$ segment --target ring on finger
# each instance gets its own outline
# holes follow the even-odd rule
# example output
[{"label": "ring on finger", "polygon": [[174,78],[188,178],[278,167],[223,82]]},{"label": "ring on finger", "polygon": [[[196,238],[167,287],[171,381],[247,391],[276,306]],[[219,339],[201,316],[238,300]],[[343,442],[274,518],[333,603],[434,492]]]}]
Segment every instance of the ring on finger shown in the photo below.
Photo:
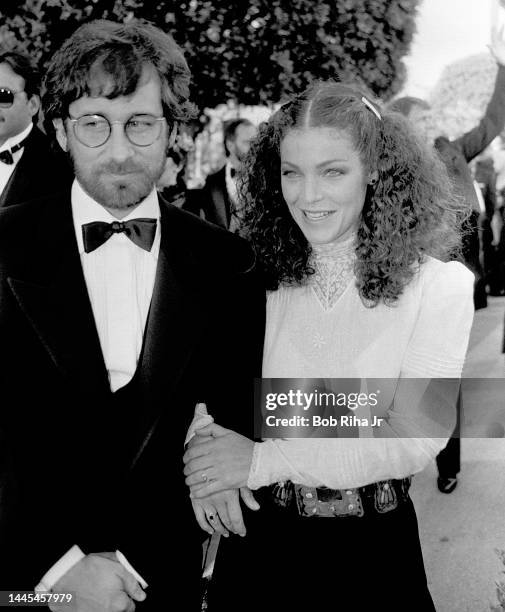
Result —
[{"label": "ring on finger", "polygon": [[204,471],[201,475],[201,479],[204,483],[205,482],[208,480],[208,477],[206,473]]}]

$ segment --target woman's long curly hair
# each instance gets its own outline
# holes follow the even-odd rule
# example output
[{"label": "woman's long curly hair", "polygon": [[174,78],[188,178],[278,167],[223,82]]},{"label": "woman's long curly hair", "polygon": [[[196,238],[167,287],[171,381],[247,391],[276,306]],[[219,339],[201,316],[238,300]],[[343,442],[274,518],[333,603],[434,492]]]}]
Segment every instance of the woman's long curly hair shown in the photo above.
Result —
[{"label": "woman's long curly hair", "polygon": [[269,289],[276,289],[281,284],[302,284],[314,271],[310,264],[311,247],[291,215],[283,197],[281,188],[280,145],[289,130],[327,127],[345,132],[358,152],[366,174],[378,173],[375,189],[369,186],[360,218],[357,237],[355,274],[360,295],[366,306],[375,306],[380,302],[393,304],[413,277],[426,254],[445,260],[453,257],[460,245],[460,228],[466,212],[463,203],[455,196],[444,165],[433,150],[428,147],[400,114],[380,109],[374,102],[381,119],[363,102],[363,93],[352,86],[334,82],[318,82],[283,106],[261,127],[246,159],[239,183],[240,196],[244,204],[244,233],[252,242]]}]

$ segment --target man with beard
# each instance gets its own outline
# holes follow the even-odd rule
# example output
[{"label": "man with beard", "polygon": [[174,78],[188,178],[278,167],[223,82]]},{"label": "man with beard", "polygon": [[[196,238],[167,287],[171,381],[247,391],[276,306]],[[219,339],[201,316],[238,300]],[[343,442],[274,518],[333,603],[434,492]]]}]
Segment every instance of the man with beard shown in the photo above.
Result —
[{"label": "man with beard", "polygon": [[187,203],[185,207],[193,212],[200,214],[209,221],[234,232],[240,227],[240,204],[237,192],[237,174],[250,147],[251,142],[257,133],[257,128],[248,120],[243,118],[225,122],[223,129],[224,146],[226,155],[226,163],[220,170],[208,176],[205,185],[202,189],[189,191],[187,195]]},{"label": "man with beard", "polygon": [[[73,593],[70,610],[77,612],[164,610],[171,600],[182,599],[185,611],[199,610],[200,537],[184,482],[181,460],[185,436],[196,402],[204,402],[230,427],[244,428],[243,418],[252,419],[251,379],[260,373],[264,316],[264,294],[252,269],[253,256],[246,242],[161,200],[155,189],[178,126],[193,113],[188,98],[189,69],[174,39],[149,24],[132,20],[126,24],[98,21],[81,26],[54,55],[47,72],[42,102],[46,124],[52,128],[59,144],[72,160],[76,179],[67,193],[4,209],[0,214],[0,387],[3,393],[0,425],[0,590],[29,590]],[[214,501],[229,518],[227,528],[243,533],[239,496],[232,490]]]}]

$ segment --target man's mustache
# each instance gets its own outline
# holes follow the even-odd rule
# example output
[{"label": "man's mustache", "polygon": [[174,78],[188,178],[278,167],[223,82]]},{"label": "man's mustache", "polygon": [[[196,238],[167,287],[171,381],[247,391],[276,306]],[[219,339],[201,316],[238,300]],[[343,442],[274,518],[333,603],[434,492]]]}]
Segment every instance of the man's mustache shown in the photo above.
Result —
[{"label": "man's mustache", "polygon": [[142,169],[139,165],[134,162],[129,161],[120,163],[114,162],[112,161],[107,163],[100,167],[100,173],[108,173],[121,175],[122,174],[127,174],[141,171]]},{"label": "man's mustache", "polygon": [[[102,165],[100,165],[97,171],[98,174],[125,174],[143,171],[143,167],[139,165],[132,160],[127,160],[124,162],[120,162],[110,161]],[[75,173],[76,167],[76,163],[71,151],[68,151],[67,153]]]}]

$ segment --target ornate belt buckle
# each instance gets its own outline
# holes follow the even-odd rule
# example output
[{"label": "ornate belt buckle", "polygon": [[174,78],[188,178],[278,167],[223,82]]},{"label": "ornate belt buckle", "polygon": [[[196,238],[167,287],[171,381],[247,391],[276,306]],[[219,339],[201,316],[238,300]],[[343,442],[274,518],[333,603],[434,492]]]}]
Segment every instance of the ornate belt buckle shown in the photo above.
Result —
[{"label": "ornate belt buckle", "polygon": [[356,489],[336,490],[323,487],[321,488],[308,487],[301,485],[296,485],[296,500],[300,516],[317,516],[324,517],[347,516],[363,516],[364,512],[360,495]]},{"label": "ornate belt buckle", "polygon": [[291,505],[293,494],[293,484],[290,482],[286,482],[282,481],[284,482],[279,482],[272,486],[271,490],[274,503],[278,506],[285,508],[289,507]]},{"label": "ornate belt buckle", "polygon": [[386,513],[397,508],[398,506],[398,501],[396,492],[390,481],[381,481],[376,483],[375,487],[374,502],[375,509],[379,513]]}]

